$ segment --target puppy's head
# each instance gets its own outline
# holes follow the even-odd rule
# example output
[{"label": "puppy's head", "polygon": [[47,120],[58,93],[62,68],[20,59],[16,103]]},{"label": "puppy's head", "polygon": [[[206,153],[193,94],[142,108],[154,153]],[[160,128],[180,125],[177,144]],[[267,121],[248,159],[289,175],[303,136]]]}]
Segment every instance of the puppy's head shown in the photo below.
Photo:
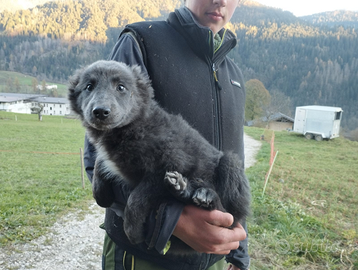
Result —
[{"label": "puppy's head", "polygon": [[100,130],[107,130],[127,125],[139,118],[145,116],[152,100],[154,93],[147,75],[142,74],[139,66],[130,67],[123,63],[112,61],[105,61],[101,60],[94,63],[76,72],[74,76],[70,78],[69,94],[68,96],[72,111],[79,115],[85,127],[91,127]]}]

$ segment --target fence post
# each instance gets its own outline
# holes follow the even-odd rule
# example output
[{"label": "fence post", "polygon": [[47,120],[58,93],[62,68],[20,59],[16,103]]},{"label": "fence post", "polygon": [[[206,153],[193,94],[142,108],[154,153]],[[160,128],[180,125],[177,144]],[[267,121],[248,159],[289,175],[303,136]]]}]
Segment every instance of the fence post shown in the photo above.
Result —
[{"label": "fence post", "polygon": [[271,148],[270,159],[270,167],[269,171],[266,175],[265,177],[265,181],[262,195],[263,197],[264,195],[269,178],[275,161],[278,153],[278,151],[277,150],[275,154],[274,147],[275,134],[274,131],[272,131],[272,135],[270,143]]},{"label": "fence post", "polygon": [[275,154],[274,150],[274,146],[275,134],[273,130],[270,144],[271,145],[271,149],[270,162],[270,166],[272,165]]},{"label": "fence post", "polygon": [[262,198],[265,194],[266,186],[267,186],[268,180],[270,177],[271,172],[274,164],[275,164],[276,156],[277,158],[278,151],[276,151],[276,153],[275,158],[274,158],[269,171],[265,180],[265,184],[264,189],[262,192]]},{"label": "fence post", "polygon": [[264,196],[264,195],[268,181],[272,170],[278,153],[278,151],[276,151],[276,154],[270,167],[270,169],[265,180],[265,184],[263,190],[262,196]]},{"label": "fence post", "polygon": [[84,168],[83,153],[82,148],[80,148],[80,152],[81,168],[81,174],[82,184],[82,188],[85,189],[84,173]]}]

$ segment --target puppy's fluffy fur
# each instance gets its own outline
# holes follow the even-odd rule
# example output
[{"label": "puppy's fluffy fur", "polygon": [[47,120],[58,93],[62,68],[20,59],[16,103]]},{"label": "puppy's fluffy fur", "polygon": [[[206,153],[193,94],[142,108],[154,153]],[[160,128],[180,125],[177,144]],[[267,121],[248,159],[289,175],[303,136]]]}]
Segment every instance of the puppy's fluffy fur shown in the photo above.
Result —
[{"label": "puppy's fluffy fur", "polygon": [[87,131],[91,143],[95,146],[97,154],[93,180],[93,196],[101,207],[109,207],[114,201],[115,196],[111,187],[113,181],[123,181],[132,189],[124,214],[124,229],[130,241],[135,244],[144,241],[144,228],[146,216],[168,197],[173,196],[181,201],[209,209],[217,209],[229,212],[235,217],[235,224],[248,215],[250,200],[249,184],[242,168],[240,159],[233,153],[222,153],[209,143],[180,116],[168,114],[153,99],[154,92],[147,76],[143,75],[139,66],[132,67],[113,61],[98,61],[79,71],[70,79],[69,98],[72,111],[78,115]]}]

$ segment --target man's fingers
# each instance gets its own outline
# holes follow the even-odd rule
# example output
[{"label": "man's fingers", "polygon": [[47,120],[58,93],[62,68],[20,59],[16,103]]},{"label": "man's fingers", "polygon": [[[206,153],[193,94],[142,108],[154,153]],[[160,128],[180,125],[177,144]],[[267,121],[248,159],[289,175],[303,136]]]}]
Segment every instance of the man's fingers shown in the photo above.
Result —
[{"label": "man's fingers", "polygon": [[226,213],[216,210],[214,210],[210,212],[210,224],[220,227],[224,227],[226,228],[230,227],[233,223],[234,219],[232,215],[230,213]]},{"label": "man's fingers", "polygon": [[181,239],[195,250],[202,253],[209,253],[225,255],[238,248],[240,243],[238,243],[246,238],[246,233],[242,226],[239,224],[233,228],[229,228],[233,223],[234,220],[231,214],[222,212],[217,210],[209,211],[189,205],[186,205],[179,219],[176,227],[174,231],[174,235]]},{"label": "man's fingers", "polygon": [[212,222],[211,225],[217,227],[216,235],[210,239],[216,244],[206,253],[211,253],[223,255],[230,253],[230,251],[238,248],[240,244],[239,241],[243,241],[247,236],[245,231],[241,224],[238,223],[234,228],[227,228],[232,225],[233,221],[232,215],[226,213],[218,212],[218,219],[216,222]]}]

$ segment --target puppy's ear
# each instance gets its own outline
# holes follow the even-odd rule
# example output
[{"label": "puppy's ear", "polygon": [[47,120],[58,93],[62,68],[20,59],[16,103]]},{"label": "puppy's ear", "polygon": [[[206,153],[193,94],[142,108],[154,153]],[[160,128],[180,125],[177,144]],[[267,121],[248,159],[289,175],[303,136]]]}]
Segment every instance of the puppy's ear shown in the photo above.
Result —
[{"label": "puppy's ear", "polygon": [[70,93],[71,93],[75,92],[75,89],[78,84],[80,80],[81,75],[83,71],[83,69],[78,69],[80,70],[76,70],[74,75],[69,78],[69,85],[68,89]]},{"label": "puppy's ear", "polygon": [[136,79],[137,85],[138,88],[142,90],[141,92],[145,93],[150,97],[148,98],[153,98],[154,96],[154,91],[151,85],[151,80],[150,80],[148,75],[142,72],[141,67],[137,65],[135,65],[131,67],[133,74]]},{"label": "puppy's ear", "polygon": [[134,65],[132,66],[131,67],[132,71],[137,81],[142,80],[144,84],[145,83],[147,82],[145,81],[149,81],[150,84],[150,81],[148,75],[145,75],[142,71],[140,66],[138,65]]}]

